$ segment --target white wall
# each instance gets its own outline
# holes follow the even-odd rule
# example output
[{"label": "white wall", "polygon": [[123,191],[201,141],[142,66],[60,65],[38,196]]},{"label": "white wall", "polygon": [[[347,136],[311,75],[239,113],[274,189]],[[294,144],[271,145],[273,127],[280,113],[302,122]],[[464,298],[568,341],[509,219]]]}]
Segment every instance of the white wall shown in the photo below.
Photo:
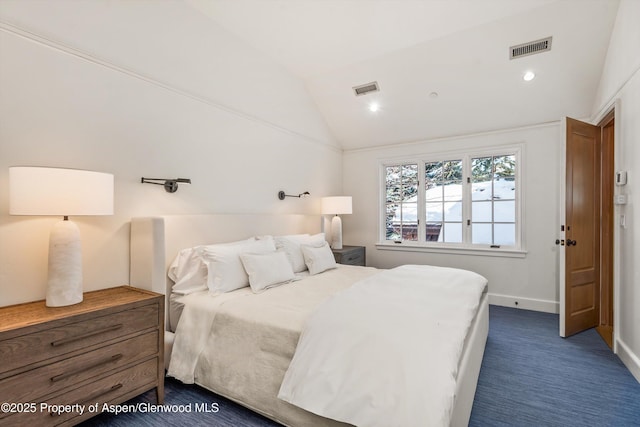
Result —
[{"label": "white wall", "polygon": [[[517,300],[519,307],[556,312],[558,299],[557,246],[553,243],[558,236],[558,198],[560,147],[560,129],[558,123],[521,129],[394,146],[377,149],[345,151],[343,163],[344,193],[353,196],[353,214],[344,216],[344,244],[366,245],[368,265],[387,268],[407,263],[428,264],[463,268],[475,271],[485,276],[489,282],[489,292],[493,295],[491,303],[514,306]],[[455,150],[469,150],[488,146],[510,145],[524,143],[524,166],[526,171],[522,188],[524,197],[524,233],[526,258],[512,258],[417,252],[378,250],[375,245],[379,237],[379,212],[380,200],[379,165],[381,160],[396,157],[420,157],[439,152]]]},{"label": "white wall", "polygon": [[640,150],[637,146],[640,142],[640,25],[640,2],[633,0],[621,0],[598,92],[598,99],[594,107],[594,121],[617,100],[620,109],[616,110],[616,170],[628,170],[628,184],[616,190],[623,194],[627,194],[628,201],[626,205],[617,207],[617,213],[626,217],[626,228],[618,227],[618,252],[619,272],[618,295],[614,295],[618,303],[614,325],[618,354],[640,382],[640,265],[638,261],[640,250],[640,225],[640,209],[636,209],[637,199],[640,195],[635,189],[640,187]]},{"label": "white wall", "polygon": [[[45,298],[48,233],[56,218],[8,216],[8,166],[31,165],[78,168],[107,172],[115,174],[115,215],[111,217],[75,217],[82,233],[85,291],[127,283],[129,275],[129,219],[134,216],[180,213],[310,213],[319,212],[318,196],[341,192],[341,152],[301,83],[272,61],[212,24],[181,2],[162,2],[164,9],[147,10],[148,2],[128,2],[129,8],[113,7],[117,2],[104,1],[84,2],[55,2],[9,1],[0,3],[0,306]],[[192,178],[193,184],[182,184],[177,193],[168,194],[161,187],[139,183],[141,177]],[[307,190],[316,198],[277,200],[279,189],[296,194]]]}]

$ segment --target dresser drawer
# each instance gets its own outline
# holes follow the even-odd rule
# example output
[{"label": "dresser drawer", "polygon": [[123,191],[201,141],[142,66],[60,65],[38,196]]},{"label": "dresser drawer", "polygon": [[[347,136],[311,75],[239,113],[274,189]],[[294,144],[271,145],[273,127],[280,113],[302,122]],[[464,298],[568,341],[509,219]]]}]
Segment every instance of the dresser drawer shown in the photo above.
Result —
[{"label": "dresser drawer", "polygon": [[338,263],[347,265],[364,266],[366,265],[365,247],[361,246],[345,246],[341,249],[332,249],[336,262]]},{"label": "dresser drawer", "polygon": [[340,263],[347,265],[358,265],[362,266],[365,265],[364,254],[360,251],[353,251],[342,255]]},{"label": "dresser drawer", "polygon": [[159,341],[158,330],[101,348],[20,374],[0,380],[0,396],[12,396],[7,401],[16,403],[33,402],[39,397],[53,394],[71,385],[83,382],[88,379],[120,368],[139,360],[155,355],[158,351]]},{"label": "dresser drawer", "polygon": [[[23,425],[46,426],[62,424],[66,422],[75,423],[74,418],[78,418],[78,422],[100,412],[104,403],[120,403],[124,401],[127,394],[134,391],[143,392],[146,387],[150,388],[154,387],[157,381],[158,369],[158,359],[154,358],[81,387],[64,393],[59,396],[37,401],[36,412],[28,413],[15,413],[4,419],[0,419],[0,426],[9,425],[14,426]],[[49,405],[77,405],[85,410],[83,416],[74,411],[64,412],[59,415],[50,413],[45,410],[41,411],[43,402]],[[90,405],[98,404],[98,412],[88,413]]]},{"label": "dresser drawer", "polygon": [[83,321],[53,328],[0,341],[0,374],[15,369],[104,342],[139,331],[149,328],[156,328],[160,321],[158,304],[150,304],[144,306]]}]

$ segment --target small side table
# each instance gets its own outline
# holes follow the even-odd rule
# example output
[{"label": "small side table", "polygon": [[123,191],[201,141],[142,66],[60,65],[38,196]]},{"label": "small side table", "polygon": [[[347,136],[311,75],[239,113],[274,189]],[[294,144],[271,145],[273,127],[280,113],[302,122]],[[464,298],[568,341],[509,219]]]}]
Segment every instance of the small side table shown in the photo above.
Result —
[{"label": "small side table", "polygon": [[342,249],[332,249],[336,262],[342,264],[348,265],[365,266],[366,264],[366,248],[363,246],[350,246],[344,245]]}]

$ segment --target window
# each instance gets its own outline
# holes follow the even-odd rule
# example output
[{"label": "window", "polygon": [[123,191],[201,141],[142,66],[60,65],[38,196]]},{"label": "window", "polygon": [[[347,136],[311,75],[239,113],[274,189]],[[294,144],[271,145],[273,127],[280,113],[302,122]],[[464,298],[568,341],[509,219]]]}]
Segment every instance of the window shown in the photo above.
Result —
[{"label": "window", "polygon": [[520,203],[522,198],[519,187],[520,177],[520,147],[510,147],[470,154],[452,153],[416,161],[383,163],[382,172],[384,179],[384,221],[381,234],[386,242],[403,243],[413,246],[485,249],[520,249],[521,239]]},{"label": "window", "polygon": [[426,163],[424,169],[426,220],[425,240],[442,242],[459,243],[463,242],[462,189],[463,177],[462,160],[448,160],[446,161]]},{"label": "window", "polygon": [[515,176],[516,168],[514,155],[503,155],[471,158],[471,183],[472,199],[471,208],[472,244],[481,244],[515,246],[516,242],[516,199]]},{"label": "window", "polygon": [[418,198],[418,164],[405,164],[386,167],[385,179],[386,185],[386,199],[385,203],[386,209],[386,240],[418,240],[418,218],[417,214]]}]

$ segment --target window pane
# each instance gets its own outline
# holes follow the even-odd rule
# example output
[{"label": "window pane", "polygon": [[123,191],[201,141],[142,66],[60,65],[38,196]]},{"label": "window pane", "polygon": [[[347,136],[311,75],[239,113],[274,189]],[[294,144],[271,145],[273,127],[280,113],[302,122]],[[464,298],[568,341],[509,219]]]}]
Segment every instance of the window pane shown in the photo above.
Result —
[{"label": "window pane", "polygon": [[472,222],[492,222],[492,202],[488,201],[483,201],[481,202],[472,202]]},{"label": "window pane", "polygon": [[431,188],[426,191],[426,201],[435,201],[439,202],[443,200],[443,186],[442,186],[438,184],[434,184]]},{"label": "window pane", "polygon": [[396,203],[400,201],[402,197],[402,190],[401,186],[397,185],[398,186],[391,186],[387,185],[386,196],[386,203]]},{"label": "window pane", "polygon": [[447,161],[443,162],[443,174],[442,179],[446,182],[462,182],[462,160],[453,160],[451,161]]},{"label": "window pane", "polygon": [[515,222],[515,201],[494,201],[494,222]]},{"label": "window pane", "polygon": [[482,158],[473,158],[471,167],[472,181],[473,183],[478,182],[485,182],[490,181],[493,175],[493,166],[492,157],[484,157]]},{"label": "window pane", "polygon": [[462,243],[462,223],[444,223],[444,241],[448,243]]},{"label": "window pane", "polygon": [[462,202],[460,201],[458,202],[448,202],[444,204],[444,220],[452,222],[462,222]]},{"label": "window pane", "polygon": [[402,211],[401,215],[402,221],[402,240],[418,240],[417,228],[417,203],[403,203],[402,206]]},{"label": "window pane", "polygon": [[396,240],[400,239],[401,233],[400,235],[399,206],[396,204],[386,205],[386,215],[385,234],[387,240]]},{"label": "window pane", "polygon": [[443,204],[439,202],[434,203],[430,202],[426,204],[426,216],[427,222],[441,222],[443,219]]},{"label": "window pane", "polygon": [[507,245],[511,246],[515,245],[515,224],[494,224],[494,244],[501,245]]},{"label": "window pane", "polygon": [[386,231],[386,240],[399,240],[400,238],[400,230],[399,226],[389,223],[387,228]]},{"label": "window pane", "polygon": [[399,183],[400,181],[400,174],[401,170],[400,166],[390,166],[386,167],[386,182],[387,184],[392,183]]},{"label": "window pane", "polygon": [[452,201],[457,201],[462,200],[462,182],[456,182],[454,183],[449,183],[444,186],[444,196],[445,200]]},{"label": "window pane", "polygon": [[402,231],[402,239],[405,240],[414,241],[418,240],[417,231],[417,224],[403,224]]},{"label": "window pane", "polygon": [[440,236],[441,238],[441,231],[442,225],[441,221],[436,223],[427,223],[426,228],[426,241],[431,242],[441,241]]},{"label": "window pane", "polygon": [[496,179],[500,179],[509,178],[515,179],[515,169],[516,171],[515,156],[513,155],[508,155],[504,156],[498,156],[494,157],[494,175]]},{"label": "window pane", "polygon": [[402,211],[401,219],[403,223],[410,222],[417,223],[417,203],[402,203]]},{"label": "window pane", "polygon": [[433,185],[438,182],[442,181],[442,162],[433,162],[425,164],[425,181],[426,189],[429,189]]},{"label": "window pane", "polygon": [[515,179],[507,178],[499,178],[494,181],[494,199],[505,200],[515,200]]},{"label": "window pane", "polygon": [[402,165],[402,181],[403,195],[402,200],[406,202],[407,201],[417,201],[418,183],[418,167],[416,163],[411,165]]},{"label": "window pane", "polygon": [[472,244],[492,244],[492,224],[472,224]]},{"label": "window pane", "polygon": [[483,181],[481,182],[476,182],[472,183],[472,200],[476,201],[477,200],[492,200],[492,188],[491,181]]}]

